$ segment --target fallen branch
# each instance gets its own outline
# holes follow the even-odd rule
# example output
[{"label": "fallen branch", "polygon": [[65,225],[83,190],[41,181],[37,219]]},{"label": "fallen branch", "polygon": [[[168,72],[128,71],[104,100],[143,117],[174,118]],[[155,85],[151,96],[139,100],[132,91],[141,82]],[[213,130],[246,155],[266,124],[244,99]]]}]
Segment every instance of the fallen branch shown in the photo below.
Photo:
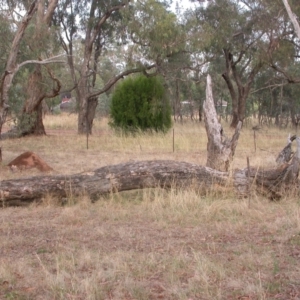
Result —
[{"label": "fallen branch", "polygon": [[[258,192],[266,196],[270,199],[275,200],[281,199],[285,195],[289,193],[299,193],[299,181],[298,177],[299,173],[300,153],[300,138],[293,136],[288,144],[280,153],[277,160],[281,164],[278,167],[270,169],[264,169],[254,168],[239,170],[235,171],[233,180],[236,190],[241,194],[247,195],[247,184],[253,185]],[[296,139],[297,145],[297,150],[290,162],[286,164],[286,160],[290,159],[291,153],[291,142]]]},{"label": "fallen branch", "polygon": [[115,192],[146,188],[157,188],[155,187],[169,188],[173,186],[182,187],[187,187],[192,186],[204,190],[210,188],[216,184],[224,186],[228,181],[228,173],[214,170],[208,167],[201,166],[185,162],[179,162],[168,160],[161,161],[149,161],[131,162],[110,166],[106,166],[90,172],[82,173],[68,176],[62,175],[39,176],[22,179],[8,180],[0,182],[0,202],[1,206],[17,206],[26,205],[34,201],[39,201],[48,194],[61,200],[69,196],[79,196],[85,193],[89,195],[94,202],[99,196]]},{"label": "fallen branch", "polygon": [[[2,207],[9,206],[18,206],[27,205],[34,201],[39,202],[47,195],[51,195],[63,203],[67,197],[78,196],[85,194],[89,195],[92,201],[96,201],[100,196],[115,192],[147,188],[169,188],[173,187],[188,188],[193,188],[203,192],[210,190],[214,190],[218,187],[228,187],[231,181],[228,173],[219,171],[206,167],[190,163],[167,160],[154,161],[149,161],[129,162],[100,168],[93,171],[72,175],[58,175],[38,176],[22,179],[6,180],[0,182],[0,204]],[[232,181],[238,196],[248,196],[249,190],[249,186],[253,186],[259,192],[271,199],[280,199],[284,193],[292,188],[298,192],[299,188],[298,180],[299,162],[298,156],[294,156],[292,163],[283,165],[279,168],[266,170],[261,170],[254,168],[250,168],[250,175],[248,169],[236,170],[233,176]]]}]

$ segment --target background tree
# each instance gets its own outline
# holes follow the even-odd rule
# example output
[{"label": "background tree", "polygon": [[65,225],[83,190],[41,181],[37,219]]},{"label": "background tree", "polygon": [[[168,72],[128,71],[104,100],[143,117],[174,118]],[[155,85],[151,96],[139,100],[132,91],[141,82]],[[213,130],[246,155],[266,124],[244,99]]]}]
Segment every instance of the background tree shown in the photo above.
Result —
[{"label": "background tree", "polygon": [[[104,55],[113,44],[115,51],[123,51],[123,39],[125,35],[127,24],[121,14],[121,10],[128,6],[130,1],[114,1],[116,0],[106,1],[93,0],[87,1],[79,1],[66,0],[61,3],[59,11],[55,18],[57,25],[61,24],[61,43],[68,56],[68,61],[72,78],[75,88],[79,111],[78,120],[78,134],[91,133],[93,121],[98,101],[98,96],[106,92],[119,80],[129,74],[138,72],[155,67],[155,64],[129,64],[117,74],[106,81],[101,89],[96,86],[96,78],[100,76],[102,70],[99,69],[99,58]],[[83,55],[80,60],[80,64],[77,71],[75,66],[74,57],[74,40],[79,39],[83,42],[84,48]],[[136,8],[131,8],[127,11],[130,13]]]},{"label": "background tree", "polygon": [[[50,66],[36,64],[29,69],[30,74],[26,86],[26,100],[23,106],[20,119],[19,120],[19,127],[21,135],[30,134],[34,134],[39,135],[46,134],[43,123],[43,100],[47,98],[51,98],[55,97],[59,94],[61,87],[60,81]],[[58,50],[55,46],[54,35],[55,34],[54,27],[51,27],[51,20],[58,3],[58,0],[40,0],[38,2],[37,13],[35,17],[34,24],[31,29],[27,34],[27,41],[29,45],[29,56],[34,57],[41,60],[50,56]]]},{"label": "background tree", "polygon": [[[30,43],[28,37],[32,37],[34,31],[36,27],[35,26],[32,19],[36,20],[36,13],[40,5],[45,2],[41,1],[33,1],[30,5],[26,1],[6,2],[5,5],[9,11],[9,15],[8,19],[11,25],[14,36],[9,51],[6,55],[6,64],[0,84],[1,96],[0,106],[1,116],[0,128],[4,123],[8,112],[13,110],[11,106],[15,103],[16,97],[11,92],[9,93],[14,77],[22,66],[23,74],[19,77],[23,79],[23,86],[28,73],[24,67],[25,66],[29,68],[27,70],[31,69],[30,65],[35,65],[38,70],[43,66],[46,68],[48,73],[53,77],[50,70],[46,65],[58,62],[63,62],[60,60],[54,59],[52,51],[49,55],[42,57],[28,55],[34,48],[32,43]],[[32,88],[30,93],[34,94],[39,92],[39,88]],[[24,8],[27,13],[22,17],[20,17],[20,11],[24,11]],[[40,76],[35,74],[35,80],[36,82],[40,80]],[[55,1],[53,0],[48,3],[50,8]],[[14,11],[16,4],[17,6],[18,12]],[[55,77],[55,81],[58,87],[58,81]],[[30,103],[35,107],[34,101]],[[18,87],[14,92],[20,90]],[[22,85],[19,83],[16,87]],[[17,18],[13,17],[17,14]]]},{"label": "background tree", "polygon": [[225,81],[231,97],[232,105],[232,117],[231,126],[235,127],[239,120],[243,121],[246,115],[246,102],[254,83],[256,75],[269,65],[269,60],[277,49],[278,43],[290,35],[290,29],[283,24],[283,20],[276,17],[274,6],[267,1],[245,0],[246,1],[224,0],[215,0],[217,1],[207,3],[207,5],[200,7],[196,10],[196,14],[198,21],[201,25],[203,30],[209,32],[211,37],[210,42],[205,49],[205,52],[213,58],[219,56],[223,57],[223,68],[222,76]]},{"label": "background tree", "polygon": [[[163,5],[152,0],[147,2],[145,6],[140,2],[135,11],[134,22],[129,22],[128,31],[134,44],[130,46],[131,55],[128,61],[136,62],[146,60],[156,63],[156,72],[164,77],[167,88],[171,98],[174,120],[178,118],[182,119],[183,108],[182,103],[183,100],[193,100],[191,90],[186,87],[192,85],[193,72],[199,70],[197,61],[192,61],[191,52],[187,45],[191,41],[188,41],[188,36],[184,22],[178,14],[177,17],[174,13],[164,9]],[[189,107],[191,115],[193,114],[193,106]],[[140,14],[141,10],[144,13]]]},{"label": "background tree", "polygon": [[8,111],[9,105],[9,90],[12,84],[13,79],[15,75],[19,69],[23,64],[18,64],[18,50],[19,52],[21,42],[24,36],[25,31],[37,9],[37,1],[33,1],[24,17],[22,19],[15,33],[14,39],[12,41],[11,47],[5,58],[5,67],[2,73],[0,84],[0,135],[1,133],[3,124],[5,123]]},{"label": "background tree", "polygon": [[[288,54],[289,55],[284,58],[288,58],[291,62],[291,58],[297,65],[300,54],[300,41],[299,24],[296,16],[300,16],[300,5],[298,1],[290,1],[291,6],[287,0],[283,0],[276,4],[276,10],[278,15],[277,18],[284,20],[284,26],[290,29],[290,34],[287,38],[285,42],[289,46],[290,50]],[[284,64],[281,62],[286,60],[282,59],[279,63],[275,60],[271,59],[270,66],[275,70],[276,74],[281,76],[289,83],[300,83],[299,68],[295,68],[292,64]],[[281,8],[283,7],[282,2],[283,2],[286,12]],[[280,46],[277,41],[277,49]]]},{"label": "background tree", "polygon": [[285,7],[289,17],[292,23],[295,30],[296,36],[297,34],[298,39],[300,39],[300,26],[297,20],[296,14],[295,16],[288,2],[288,0],[282,0],[283,3]]}]

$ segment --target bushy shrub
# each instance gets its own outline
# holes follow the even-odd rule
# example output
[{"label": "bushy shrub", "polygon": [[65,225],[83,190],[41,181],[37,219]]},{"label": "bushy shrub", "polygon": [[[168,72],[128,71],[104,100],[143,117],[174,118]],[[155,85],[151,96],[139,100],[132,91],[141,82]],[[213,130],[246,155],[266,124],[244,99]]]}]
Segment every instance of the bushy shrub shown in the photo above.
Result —
[{"label": "bushy shrub", "polygon": [[166,96],[165,89],[159,77],[154,77],[138,76],[136,77],[131,77],[126,79],[117,86],[115,91],[113,94],[110,109],[110,114],[111,120],[110,124],[113,128],[120,129],[129,132],[134,132],[138,130],[144,131],[149,130],[161,131],[166,132],[172,126],[171,115],[171,110],[169,102]]}]

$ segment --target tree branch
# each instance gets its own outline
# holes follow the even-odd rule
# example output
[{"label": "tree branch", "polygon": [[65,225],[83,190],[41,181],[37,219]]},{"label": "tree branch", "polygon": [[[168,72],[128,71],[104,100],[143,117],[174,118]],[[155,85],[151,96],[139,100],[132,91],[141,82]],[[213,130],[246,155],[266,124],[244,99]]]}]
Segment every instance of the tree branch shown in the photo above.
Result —
[{"label": "tree branch", "polygon": [[94,42],[98,34],[101,27],[111,15],[114,11],[117,11],[124,7],[127,4],[126,1],[122,3],[121,3],[118,5],[112,7],[107,11],[105,13],[102,17],[103,18],[100,18],[93,31],[93,33],[91,37],[89,47],[92,47],[92,45]]},{"label": "tree branch", "polygon": [[23,62],[18,65],[17,66],[17,70],[24,66],[24,65],[31,64],[39,64],[41,65],[55,63],[65,63],[65,61],[63,60],[56,60],[56,58],[64,56],[65,55],[59,55],[57,56],[53,56],[55,57],[48,58],[44,60],[28,60]]},{"label": "tree branch", "polygon": [[134,68],[134,69],[127,70],[112,78],[108,81],[102,89],[96,92],[92,93],[88,96],[89,99],[93,98],[107,91],[118,81],[126,76],[130,74],[142,72],[146,70],[149,70],[157,66],[155,65],[157,64],[153,64],[147,67]]},{"label": "tree branch", "polygon": [[292,11],[289,4],[287,0],[282,0],[283,2],[289,17],[293,25],[297,35],[300,40],[300,27],[296,17]]}]

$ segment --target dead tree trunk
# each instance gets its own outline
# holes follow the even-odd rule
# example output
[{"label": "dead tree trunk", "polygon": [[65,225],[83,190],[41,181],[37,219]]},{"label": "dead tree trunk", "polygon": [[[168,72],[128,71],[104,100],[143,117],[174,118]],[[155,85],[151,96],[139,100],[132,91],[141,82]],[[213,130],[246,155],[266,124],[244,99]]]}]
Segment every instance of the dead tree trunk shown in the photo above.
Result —
[{"label": "dead tree trunk", "polygon": [[[9,206],[24,206],[34,202],[40,202],[47,195],[51,195],[63,203],[65,198],[75,196],[79,196],[85,193],[89,195],[92,201],[98,200],[99,196],[115,192],[147,188],[169,188],[173,187],[180,188],[190,188],[197,189],[201,192],[206,192],[210,190],[215,190],[219,187],[230,187],[230,180],[228,172],[222,172],[206,167],[184,162],[180,162],[165,160],[160,161],[149,161],[131,162],[110,166],[106,166],[90,172],[83,173],[67,176],[63,175],[43,176],[39,176],[22,179],[8,180],[0,182],[0,206],[4,207]],[[300,154],[299,150],[290,164],[286,164],[280,168],[268,170],[261,170],[252,168],[248,175],[248,169],[238,170],[235,172],[232,181],[238,196],[247,196],[249,186],[253,186],[259,192],[271,199],[280,199],[290,188],[299,193],[298,175],[299,169]],[[298,138],[298,146],[300,146],[300,139]]]},{"label": "dead tree trunk", "polygon": [[[270,169],[265,170],[257,168],[251,168],[249,172],[248,169],[238,170],[235,171],[233,181],[236,189],[240,195],[247,195],[248,189],[247,187],[253,185],[259,193],[264,195],[273,200],[277,200],[290,193],[299,194],[299,182],[298,177],[299,173],[300,153],[300,138],[298,137],[296,138],[297,146],[297,150],[293,157],[289,163],[284,162],[276,168]],[[280,153],[287,149],[287,145],[286,147]]]},{"label": "dead tree trunk", "polygon": [[[0,181],[0,206],[16,206],[27,205],[34,201],[39,202],[48,194],[62,201],[62,204],[64,198],[72,196],[79,196],[85,193],[89,195],[94,202],[99,196],[115,192],[138,189],[159,187],[164,188],[176,187],[183,188],[192,188],[201,191],[215,190],[220,186],[230,187],[231,180],[228,173],[215,170],[208,167],[201,166],[185,162],[179,162],[167,160],[149,161],[131,162],[110,166],[106,166],[90,172],[82,173],[68,176],[64,175],[43,176],[39,176],[22,179]],[[239,170],[235,171],[232,182],[239,196],[246,196],[249,191],[249,186],[255,187],[258,192],[262,193],[271,199],[279,199],[289,191],[299,193],[299,184],[298,179],[300,156],[300,138],[297,138],[297,151],[290,163],[286,163],[275,169],[261,170],[256,168]]]},{"label": "dead tree trunk", "polygon": [[208,138],[207,151],[207,161],[206,166],[210,167],[217,170],[226,172],[229,170],[230,162],[232,161],[237,144],[242,124],[242,122],[239,122],[234,134],[230,140],[225,137],[223,129],[221,125],[218,120],[217,114],[215,108],[212,92],[211,81],[210,75],[207,76],[206,99],[203,105],[205,125]]},{"label": "dead tree trunk", "polygon": [[180,162],[165,160],[160,161],[149,161],[131,162],[110,166],[103,167],[93,171],[67,176],[63,175],[55,176],[37,176],[24,179],[8,180],[0,182],[0,206],[17,206],[26,205],[34,201],[40,201],[45,195],[49,194],[59,199],[65,198],[69,196],[77,196],[85,193],[89,195],[92,200],[96,200],[99,196],[114,192],[137,189],[162,187],[163,188],[169,188],[173,186],[182,187],[192,186],[204,190],[213,187],[218,184],[223,186],[227,184],[228,180],[228,173],[214,170],[210,168],[185,162]]}]

